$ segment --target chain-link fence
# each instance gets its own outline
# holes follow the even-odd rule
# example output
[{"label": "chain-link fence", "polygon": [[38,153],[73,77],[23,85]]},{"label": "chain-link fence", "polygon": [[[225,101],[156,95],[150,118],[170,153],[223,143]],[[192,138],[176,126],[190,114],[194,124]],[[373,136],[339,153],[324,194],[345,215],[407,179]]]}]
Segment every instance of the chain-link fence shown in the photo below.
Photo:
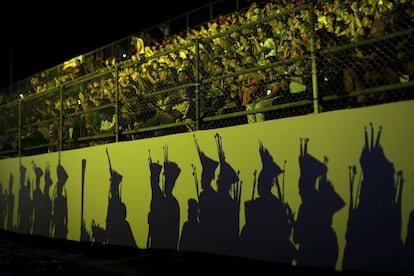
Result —
[{"label": "chain-link fence", "polygon": [[367,5],[359,5],[355,2],[348,6],[340,6],[340,12],[330,12],[325,15],[319,14],[316,31],[318,82],[319,93],[322,107],[328,110],[351,107],[364,106],[408,99],[412,99],[413,61],[413,4],[408,1],[368,1]]},{"label": "chain-link fence", "polygon": [[19,113],[20,107],[20,102],[14,100],[13,102],[6,104],[0,106],[0,112],[1,116],[0,125],[0,157],[15,156],[18,154],[18,151],[21,146],[19,137],[21,137],[20,132],[20,126],[21,126]]},{"label": "chain-link fence", "polygon": [[[99,61],[98,51],[72,60],[73,64],[68,64],[42,78],[53,83],[45,89],[36,79],[31,80],[34,93],[1,107],[4,118],[15,117],[3,122],[1,155],[13,156],[83,147],[107,143],[244,124],[346,108],[353,108],[404,100],[413,99],[414,58],[412,49],[414,49],[413,2],[367,1],[335,1],[320,2],[315,6],[294,1],[282,7],[277,1],[269,1],[261,4],[253,3],[246,11],[229,13],[196,28],[188,29],[186,33],[173,35],[162,45],[147,47],[144,54],[124,51],[132,40],[111,49],[111,53],[125,54],[125,59],[116,58],[92,70],[80,66]],[[21,123],[12,126],[7,125],[17,120]]]}]

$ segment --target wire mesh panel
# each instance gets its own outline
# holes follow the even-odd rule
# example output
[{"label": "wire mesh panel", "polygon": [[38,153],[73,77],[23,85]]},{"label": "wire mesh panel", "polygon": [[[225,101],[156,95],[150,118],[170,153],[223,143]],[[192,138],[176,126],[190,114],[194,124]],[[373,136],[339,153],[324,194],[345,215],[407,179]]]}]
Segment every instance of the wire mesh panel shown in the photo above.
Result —
[{"label": "wire mesh panel", "polygon": [[119,72],[119,101],[120,119],[123,124],[121,127],[121,139],[136,139],[151,136],[157,136],[188,131],[192,128],[196,119],[195,102],[195,68],[193,62],[195,50],[195,43],[190,43],[183,46],[177,45],[151,55],[144,59],[138,60],[125,66],[121,66]]},{"label": "wire mesh panel", "polygon": [[413,8],[410,3],[387,4],[368,1],[367,3],[355,1],[350,5],[340,2],[329,12],[323,12],[331,7],[332,3],[328,1],[317,7],[316,44],[317,51],[318,87],[322,102],[322,106],[327,110],[351,107],[365,106],[412,98],[412,91],[407,84],[413,76],[412,64],[413,60],[413,27],[412,12]]},{"label": "wire mesh panel", "polygon": [[43,153],[58,150],[60,117],[60,96],[59,89],[55,88],[26,96],[23,95],[21,101],[21,147],[24,155]]},{"label": "wire mesh panel", "polygon": [[20,134],[19,119],[19,101],[16,100],[7,104],[0,106],[0,114],[1,118],[0,123],[0,156],[3,157],[9,156],[16,157],[19,153],[19,138]]},{"label": "wire mesh panel", "polygon": [[93,78],[85,77],[80,77],[73,81],[65,84],[63,91],[63,129],[63,148],[74,148],[90,146],[105,143],[115,142],[117,129],[117,113],[116,102],[117,98],[116,77],[116,71],[114,67],[113,70],[107,69],[95,74]]},{"label": "wire mesh panel", "polygon": [[229,24],[223,24],[218,27],[213,24],[210,25],[209,36],[202,39],[202,47],[200,53],[202,81],[200,92],[200,107],[204,122],[203,127],[212,128],[245,123],[253,123],[271,119],[297,115],[312,112],[311,59],[310,61],[311,18],[308,7],[304,5],[280,11],[278,6],[269,3],[261,8],[254,4],[242,15],[237,17]]}]

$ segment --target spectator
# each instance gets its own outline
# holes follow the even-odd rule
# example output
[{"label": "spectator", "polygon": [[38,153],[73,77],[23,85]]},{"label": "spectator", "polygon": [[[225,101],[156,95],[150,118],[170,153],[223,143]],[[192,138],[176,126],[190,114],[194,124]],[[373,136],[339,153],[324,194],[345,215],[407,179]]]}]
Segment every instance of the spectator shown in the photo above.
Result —
[{"label": "spectator", "polygon": [[[263,80],[253,78],[250,82],[249,90],[245,91],[243,98],[243,104],[246,108],[246,112],[247,111],[264,108],[265,107],[271,106],[274,99],[276,95],[275,95],[277,91],[273,91],[269,90],[269,94],[268,95],[263,82]],[[248,123],[261,122],[265,120],[265,115],[263,112],[247,114]]]},{"label": "spectator", "polygon": [[131,41],[131,50],[132,60],[143,60],[145,57],[145,46],[143,38],[142,38],[139,36],[132,36]]}]

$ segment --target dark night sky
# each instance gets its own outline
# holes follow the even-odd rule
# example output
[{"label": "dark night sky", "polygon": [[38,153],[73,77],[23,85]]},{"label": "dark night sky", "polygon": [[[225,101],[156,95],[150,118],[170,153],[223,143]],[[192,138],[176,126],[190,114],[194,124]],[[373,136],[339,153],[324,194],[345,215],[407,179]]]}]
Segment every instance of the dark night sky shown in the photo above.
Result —
[{"label": "dark night sky", "polygon": [[57,7],[51,2],[43,4],[38,1],[25,3],[18,1],[13,3],[7,2],[0,3],[0,89],[8,86],[11,80],[15,82],[33,74],[57,65],[80,54],[86,53],[143,30],[149,28],[215,1],[210,0],[150,1],[135,1],[132,7],[130,2],[113,1],[90,4],[86,7],[70,1],[65,7],[65,2],[56,2]]}]

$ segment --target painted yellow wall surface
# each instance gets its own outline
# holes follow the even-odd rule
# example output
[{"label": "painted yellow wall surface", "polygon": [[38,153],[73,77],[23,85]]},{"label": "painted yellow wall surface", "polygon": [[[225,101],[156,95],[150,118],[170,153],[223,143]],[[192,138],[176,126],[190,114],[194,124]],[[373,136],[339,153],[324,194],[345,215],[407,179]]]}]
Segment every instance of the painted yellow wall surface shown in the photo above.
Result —
[{"label": "painted yellow wall surface", "polygon": [[[308,153],[323,162],[324,158],[328,157],[328,168],[327,177],[332,183],[335,190],[345,203],[344,207],[334,214],[332,224],[338,239],[339,253],[336,269],[341,271],[343,254],[346,243],[346,233],[350,195],[349,186],[349,166],[356,165],[358,180],[361,176],[359,159],[364,146],[364,127],[370,129],[371,122],[374,129],[375,137],[381,127],[380,143],[388,160],[392,162],[396,171],[402,171],[404,178],[401,213],[401,240],[405,241],[410,213],[414,211],[414,133],[412,119],[414,115],[414,101],[409,101],[356,109],[343,110],[276,120],[211,130],[199,131],[147,139],[123,142],[42,155],[0,160],[0,181],[3,185],[3,190],[7,189],[11,173],[14,178],[13,192],[16,197],[13,218],[14,224],[17,223],[19,180],[19,162],[27,168],[27,178],[31,179],[33,191],[35,176],[32,166],[32,162],[44,169],[50,162],[53,184],[49,194],[53,198],[57,176],[56,169],[59,159],[69,176],[65,186],[68,205],[68,240],[79,240],[81,227],[82,159],[86,159],[86,166],[84,184],[84,218],[88,232],[93,221],[105,228],[110,184],[110,171],[107,150],[112,168],[123,176],[121,187],[121,198],[127,209],[127,219],[139,248],[145,248],[148,236],[148,215],[151,199],[149,157],[163,164],[166,146],[168,150],[168,159],[178,164],[181,170],[173,192],[180,205],[180,222],[181,228],[187,218],[187,202],[189,198],[197,198],[195,181],[192,166],[196,166],[199,182],[201,169],[200,160],[195,143],[195,138],[206,155],[218,161],[215,135],[220,134],[226,160],[235,170],[240,172],[239,178],[242,182],[240,221],[240,230],[245,224],[244,202],[251,199],[254,179],[253,174],[255,170],[260,171],[262,165],[259,152],[259,142],[267,148],[276,163],[285,168],[284,183],[284,198],[296,216],[301,204],[298,185],[300,170],[299,164],[300,142],[301,138],[309,138]],[[42,177],[41,190],[45,182]]]}]

